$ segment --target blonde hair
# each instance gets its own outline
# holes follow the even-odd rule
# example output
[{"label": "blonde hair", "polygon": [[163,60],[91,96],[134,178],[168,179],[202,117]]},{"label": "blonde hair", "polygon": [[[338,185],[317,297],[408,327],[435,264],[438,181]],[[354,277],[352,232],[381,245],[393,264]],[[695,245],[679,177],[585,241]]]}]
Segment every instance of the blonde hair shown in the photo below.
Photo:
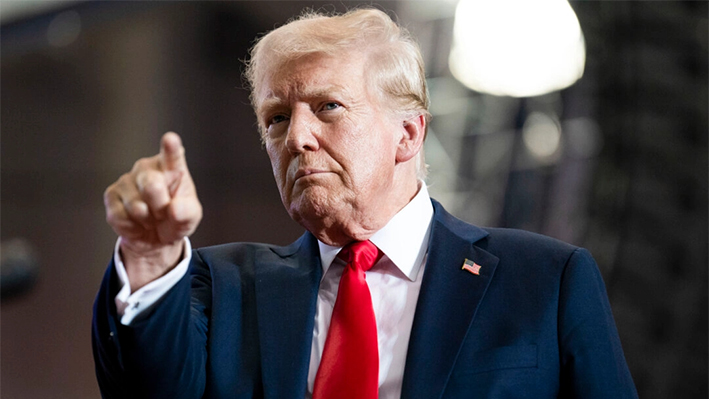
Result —
[{"label": "blonde hair", "polygon": [[[393,111],[407,118],[424,115],[427,126],[430,119],[428,94],[426,85],[424,65],[419,46],[407,30],[399,26],[384,12],[376,9],[367,8],[351,10],[343,14],[328,15],[320,12],[308,11],[260,38],[251,49],[244,74],[251,91],[250,98],[255,111],[259,106],[257,94],[266,74],[274,67],[310,54],[318,53],[334,56],[349,51],[366,49],[368,56],[367,66],[369,83],[378,89],[380,103],[386,105]],[[426,175],[426,167],[422,149],[417,160],[418,178],[423,179]],[[259,123],[259,131],[263,130]]]}]

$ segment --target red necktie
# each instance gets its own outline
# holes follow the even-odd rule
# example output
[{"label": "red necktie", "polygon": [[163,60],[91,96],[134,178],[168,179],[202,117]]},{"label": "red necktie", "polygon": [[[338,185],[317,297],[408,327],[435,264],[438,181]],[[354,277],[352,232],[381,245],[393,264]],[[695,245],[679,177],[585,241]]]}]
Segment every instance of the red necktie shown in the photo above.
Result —
[{"label": "red necktie", "polygon": [[313,393],[313,399],[376,399],[378,395],[379,360],[376,325],[370,292],[365,279],[365,271],[369,270],[381,256],[379,249],[369,241],[350,243],[337,255],[347,262],[341,278],[321,361],[316,376]]}]

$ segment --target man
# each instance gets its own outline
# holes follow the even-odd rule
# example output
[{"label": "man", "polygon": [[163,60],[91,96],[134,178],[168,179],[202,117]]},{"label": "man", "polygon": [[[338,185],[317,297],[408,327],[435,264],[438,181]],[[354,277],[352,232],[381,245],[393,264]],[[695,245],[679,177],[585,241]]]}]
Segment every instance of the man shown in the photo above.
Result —
[{"label": "man", "polygon": [[367,9],[332,17],[308,14],[267,34],[254,47],[247,72],[259,126],[283,203],[292,218],[308,230],[298,241],[286,247],[247,243],[236,243],[192,251],[187,238],[200,222],[202,211],[178,135],[169,132],[162,138],[160,154],[142,160],[105,191],[107,219],[120,238],[95,304],[93,336],[98,381],[104,397],[225,398],[611,398],[637,397],[623,354],[598,269],[588,252],[548,238],[519,231],[477,228],[455,219],[427,195],[422,149],[428,118],[423,62],[414,41],[383,12]]}]

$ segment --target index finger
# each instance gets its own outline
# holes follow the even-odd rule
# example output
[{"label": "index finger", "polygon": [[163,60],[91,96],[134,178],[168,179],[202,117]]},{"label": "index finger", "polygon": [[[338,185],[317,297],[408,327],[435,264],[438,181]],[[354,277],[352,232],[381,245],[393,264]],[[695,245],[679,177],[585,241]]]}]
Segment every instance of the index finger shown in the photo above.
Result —
[{"label": "index finger", "polygon": [[160,153],[159,155],[160,163],[164,170],[171,171],[178,171],[187,169],[185,157],[185,151],[180,136],[173,132],[168,132],[163,135],[161,140]]}]

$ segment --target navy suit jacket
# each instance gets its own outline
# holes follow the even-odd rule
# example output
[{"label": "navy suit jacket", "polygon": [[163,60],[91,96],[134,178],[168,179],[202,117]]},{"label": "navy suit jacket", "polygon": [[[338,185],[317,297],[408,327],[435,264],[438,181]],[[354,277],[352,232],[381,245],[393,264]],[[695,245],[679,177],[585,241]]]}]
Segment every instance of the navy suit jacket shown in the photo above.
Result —
[{"label": "navy suit jacket", "polygon": [[[434,201],[434,214],[428,256],[412,329],[404,373],[402,399],[461,398],[637,398],[637,394],[627,367],[601,276],[589,252],[543,236],[515,230],[478,228],[456,219]],[[99,385],[105,398],[243,398],[304,399],[318,288],[322,273],[317,240],[308,232],[287,247],[243,242],[194,250],[190,271],[162,300],[131,326],[121,326],[113,301],[119,287],[112,264],[107,271],[94,307],[93,346]],[[478,276],[461,268],[466,258],[481,266]]]}]

